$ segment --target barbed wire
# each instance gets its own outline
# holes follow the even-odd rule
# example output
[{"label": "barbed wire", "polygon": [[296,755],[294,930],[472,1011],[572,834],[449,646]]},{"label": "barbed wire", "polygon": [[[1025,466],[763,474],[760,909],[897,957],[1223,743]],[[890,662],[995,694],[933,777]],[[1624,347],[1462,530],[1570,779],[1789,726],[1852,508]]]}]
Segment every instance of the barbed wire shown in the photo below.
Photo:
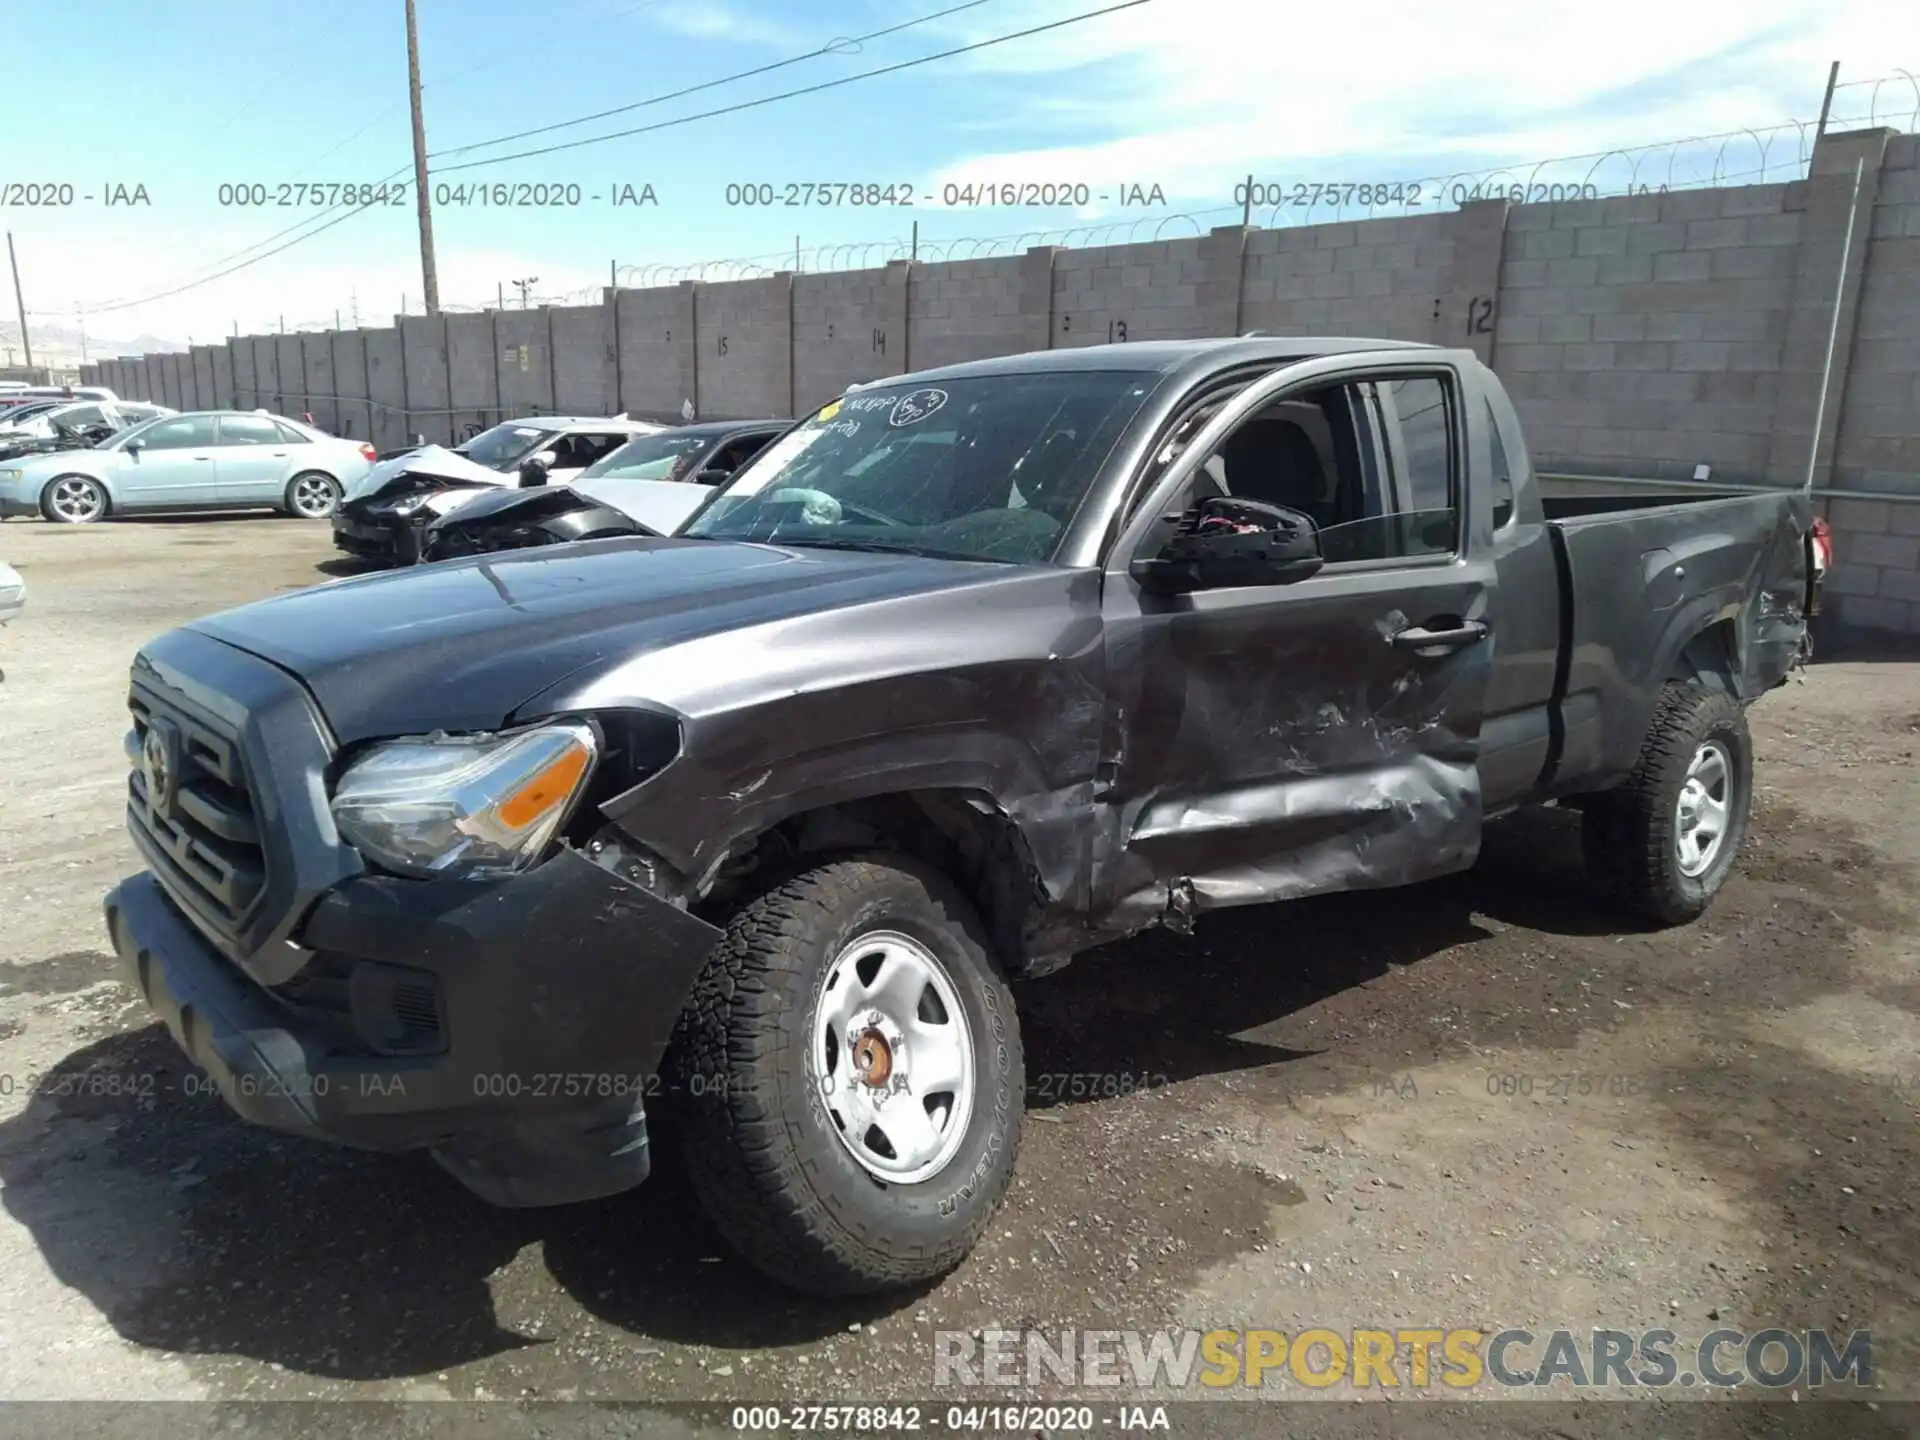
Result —
[{"label": "barbed wire", "polygon": [[[1256,204],[1236,186],[1236,203],[1122,219],[1089,219],[1070,225],[941,238],[899,235],[699,261],[616,264],[609,279],[615,288],[644,289],[695,281],[710,283],[766,278],[782,273],[839,273],[883,267],[892,261],[945,264],[1010,257],[1040,246],[1089,249],[1203,236],[1238,217],[1267,229],[1450,212],[1475,199],[1506,198],[1522,204],[1638,195],[1739,184],[1785,183],[1806,178],[1820,126],[1814,121],[1788,120],[1777,124],[1426,176],[1370,186],[1287,186],[1281,200]],[[1883,126],[1920,133],[1920,74],[1897,68],[1887,75],[1836,84],[1825,130]],[[598,305],[608,285],[594,284],[563,292],[528,296],[520,308]],[[504,308],[495,302],[441,304],[443,313],[477,314]],[[330,319],[288,325],[287,334],[331,331]]]}]

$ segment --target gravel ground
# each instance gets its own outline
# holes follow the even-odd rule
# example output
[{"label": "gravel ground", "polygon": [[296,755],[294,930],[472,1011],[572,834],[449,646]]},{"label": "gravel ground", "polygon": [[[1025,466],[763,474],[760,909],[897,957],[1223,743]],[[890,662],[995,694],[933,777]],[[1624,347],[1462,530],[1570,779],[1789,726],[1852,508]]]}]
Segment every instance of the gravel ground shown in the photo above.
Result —
[{"label": "gravel ground", "polygon": [[[935,1329],[1400,1326],[1556,1329],[1870,1328],[1879,1401],[1920,1399],[1920,1152],[1919,661],[1879,656],[1825,661],[1757,707],[1759,801],[1743,864],[1706,919],[1677,932],[1636,933],[1586,899],[1570,815],[1543,811],[1493,825],[1477,872],[1415,889],[1218,914],[1187,938],[1157,933],[1092,955],[1022,993],[1033,1119],[1009,1203],[973,1259],[928,1291],[876,1301],[822,1303],[773,1294],[721,1253],[670,1174],[619,1200],[535,1213],[490,1210],[423,1160],[353,1154],[248,1129],[199,1089],[168,1038],[114,981],[98,900],[135,863],[121,824],[125,669],[140,642],[195,615],[329,578],[325,527],[252,516],[70,528],[8,521],[0,549],[29,579],[28,612],[0,637],[0,1399],[806,1401],[928,1397]],[[328,1407],[249,1412],[261,1433],[352,1435],[403,1415],[410,1432],[487,1433],[512,1409]],[[1606,1405],[1609,1432],[1708,1433],[1780,1430],[1819,1407]],[[1176,1433],[1242,1434],[1282,1411],[1225,1404],[1174,1410]],[[132,1412],[148,1435],[164,1411],[39,1411],[47,1432],[110,1433]],[[1507,1404],[1499,1428],[1568,1427],[1575,1408]],[[1492,1434],[1496,1417],[1483,1406],[1427,1406],[1429,1421]],[[1279,1373],[1238,1399],[1309,1394]],[[1287,1434],[1323,1433],[1308,1407],[1287,1406]],[[693,1433],[704,1421],[686,1414],[647,1433]]]}]

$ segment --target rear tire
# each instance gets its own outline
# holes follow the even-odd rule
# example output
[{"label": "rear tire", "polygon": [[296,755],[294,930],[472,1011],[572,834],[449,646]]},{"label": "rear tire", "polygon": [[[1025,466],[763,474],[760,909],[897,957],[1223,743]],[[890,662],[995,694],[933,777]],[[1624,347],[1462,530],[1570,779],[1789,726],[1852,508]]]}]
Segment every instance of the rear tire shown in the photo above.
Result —
[{"label": "rear tire", "polygon": [[40,501],[41,513],[48,522],[63,524],[88,524],[105,518],[110,508],[110,501],[104,488],[98,481],[83,475],[69,474],[56,477],[43,488]]},{"label": "rear tire", "polygon": [[343,489],[334,478],[321,472],[306,472],[296,476],[289,482],[283,498],[284,506],[288,513],[298,518],[317,520],[330,518],[338,508],[343,495]]},{"label": "rear tire", "polygon": [[956,886],[938,871],[906,856],[872,853],[830,860],[762,893],[736,911],[682,1012],[668,1067],[677,1133],[692,1188],[722,1239],[760,1272],[785,1287],[820,1296],[881,1292],[931,1280],[958,1265],[984,1232],[1010,1181],[1023,1120],[1023,1057],[1013,1002],[982,925]]},{"label": "rear tire", "polygon": [[1635,769],[1620,787],[1588,798],[1583,814],[1583,842],[1588,872],[1597,889],[1635,915],[1658,926],[1680,925],[1701,916],[1731,871],[1749,823],[1752,800],[1752,746],[1744,706],[1730,694],[1682,682],[1669,682],[1664,688]]}]

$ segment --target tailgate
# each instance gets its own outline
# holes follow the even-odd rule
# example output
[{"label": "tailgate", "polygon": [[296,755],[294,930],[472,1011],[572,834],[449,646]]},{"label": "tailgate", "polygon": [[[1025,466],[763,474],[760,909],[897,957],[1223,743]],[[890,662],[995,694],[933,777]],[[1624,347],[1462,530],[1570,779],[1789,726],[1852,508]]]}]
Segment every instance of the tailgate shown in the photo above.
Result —
[{"label": "tailgate", "polygon": [[1623,773],[1634,764],[1662,684],[1694,663],[1729,672],[1742,699],[1751,700],[1784,680],[1800,655],[1807,627],[1809,500],[1798,491],[1730,496],[1591,514],[1550,522],[1561,558],[1563,660],[1567,753],[1609,773]]}]

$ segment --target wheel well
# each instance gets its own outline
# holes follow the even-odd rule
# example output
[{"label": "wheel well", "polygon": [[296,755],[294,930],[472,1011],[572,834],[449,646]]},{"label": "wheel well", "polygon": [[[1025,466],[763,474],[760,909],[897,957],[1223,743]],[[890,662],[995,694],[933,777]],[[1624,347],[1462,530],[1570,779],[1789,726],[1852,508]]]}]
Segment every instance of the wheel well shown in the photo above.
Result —
[{"label": "wheel well", "polygon": [[973,791],[935,789],[904,792],[827,806],[795,814],[737,848],[693,908],[707,915],[728,910],[745,892],[759,888],[770,874],[799,867],[806,858],[831,852],[879,847],[907,853],[941,869],[962,887],[988,927],[1002,961],[1017,973],[1028,965],[1026,937],[1031,921],[1049,899],[1026,840],[1012,820],[987,796]]},{"label": "wheel well", "polygon": [[1737,642],[1734,624],[1730,619],[1710,624],[1691,639],[1678,655],[1667,679],[1684,681],[1732,695],[1738,695],[1736,655]]}]

